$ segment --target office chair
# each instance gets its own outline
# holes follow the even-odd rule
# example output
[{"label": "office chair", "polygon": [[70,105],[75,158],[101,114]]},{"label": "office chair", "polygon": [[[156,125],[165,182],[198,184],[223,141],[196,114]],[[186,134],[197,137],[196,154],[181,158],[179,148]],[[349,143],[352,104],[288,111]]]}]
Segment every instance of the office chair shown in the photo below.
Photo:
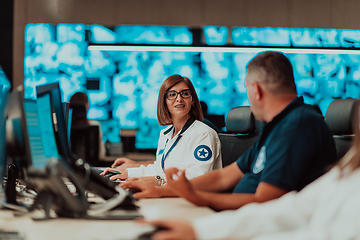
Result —
[{"label": "office chair", "polygon": [[329,106],[325,115],[325,121],[328,125],[333,134],[337,152],[337,157],[338,159],[342,158],[349,149],[351,147],[354,134],[353,127],[353,115],[355,111],[355,107],[359,107],[359,99],[348,99],[338,99],[333,101]]},{"label": "office chair", "polygon": [[71,144],[71,152],[94,166],[97,166],[99,162],[99,126],[93,125],[89,125],[81,126],[73,125],[71,129],[70,146]]},{"label": "office chair", "polygon": [[222,163],[223,167],[225,167],[236,161],[239,157],[257,141],[260,135],[259,127],[261,126],[261,123],[256,121],[251,111],[249,105],[244,107],[238,107],[231,109],[226,119],[226,126],[227,132],[218,134],[221,144]]}]

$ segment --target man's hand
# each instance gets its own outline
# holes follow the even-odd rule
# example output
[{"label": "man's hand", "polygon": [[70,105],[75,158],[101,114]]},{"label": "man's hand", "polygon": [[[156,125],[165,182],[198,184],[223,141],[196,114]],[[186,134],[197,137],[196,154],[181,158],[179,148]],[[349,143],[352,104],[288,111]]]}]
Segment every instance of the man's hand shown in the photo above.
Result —
[{"label": "man's hand", "polygon": [[196,192],[193,188],[190,182],[186,177],[185,173],[185,169],[180,171],[176,168],[169,168],[165,170],[165,171],[167,182],[167,187],[171,189],[177,196],[185,198],[185,199],[196,204],[196,200],[197,196],[196,197]]},{"label": "man's hand", "polygon": [[147,183],[143,181],[139,181],[139,179],[134,178],[130,178],[129,180],[120,184],[120,186],[124,189],[135,189],[140,190],[140,192],[134,193],[133,196],[139,199],[144,198],[158,198],[162,197],[161,191],[161,187],[157,187],[151,184]]},{"label": "man's hand", "polygon": [[160,230],[153,235],[151,239],[158,240],[194,240],[196,239],[196,235],[194,230],[191,224],[185,222],[179,221],[170,221],[157,220],[153,221],[148,221],[144,222],[154,226],[164,228],[164,230]]}]

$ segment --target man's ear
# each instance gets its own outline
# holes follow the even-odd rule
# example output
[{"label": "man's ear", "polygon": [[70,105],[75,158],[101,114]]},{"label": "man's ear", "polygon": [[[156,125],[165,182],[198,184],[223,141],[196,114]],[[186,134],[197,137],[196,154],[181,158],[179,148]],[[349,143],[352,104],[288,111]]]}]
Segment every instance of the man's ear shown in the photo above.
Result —
[{"label": "man's ear", "polygon": [[254,91],[255,99],[260,100],[263,98],[264,91],[263,90],[262,86],[256,82],[253,82]]}]

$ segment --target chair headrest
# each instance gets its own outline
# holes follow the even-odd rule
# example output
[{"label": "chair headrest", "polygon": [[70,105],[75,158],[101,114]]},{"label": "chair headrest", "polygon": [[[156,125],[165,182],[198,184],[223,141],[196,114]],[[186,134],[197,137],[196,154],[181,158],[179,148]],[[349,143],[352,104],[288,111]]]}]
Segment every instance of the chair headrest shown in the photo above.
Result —
[{"label": "chair headrest", "polygon": [[227,116],[226,121],[226,128],[228,132],[233,133],[241,133],[239,134],[251,133],[255,131],[255,119],[251,111],[249,106],[244,106],[240,107],[236,107],[230,110],[230,111]]},{"label": "chair headrest", "polygon": [[355,106],[358,106],[359,100],[357,99],[337,99],[332,102],[329,106],[325,115],[324,119],[327,124],[334,135],[349,135],[353,134],[353,123],[352,125],[353,115],[355,110]]}]

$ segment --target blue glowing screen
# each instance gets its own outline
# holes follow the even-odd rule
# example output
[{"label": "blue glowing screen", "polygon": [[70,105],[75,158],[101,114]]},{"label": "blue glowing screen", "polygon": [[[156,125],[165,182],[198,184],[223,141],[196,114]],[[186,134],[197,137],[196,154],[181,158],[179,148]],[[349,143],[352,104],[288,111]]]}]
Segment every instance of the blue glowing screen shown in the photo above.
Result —
[{"label": "blue glowing screen", "polygon": [[[3,180],[6,174],[7,164],[6,142],[6,108],[8,97],[11,87],[10,81],[4,72],[1,66],[0,67],[0,182],[1,180],[0,189],[0,195],[2,195],[4,189]],[[0,201],[2,201],[2,196],[0,196]]]},{"label": "blue glowing screen", "polygon": [[[25,98],[36,98],[35,89],[37,85],[58,81],[61,86],[63,101],[68,101],[73,94],[78,91],[86,92],[90,100],[88,118],[100,121],[104,136],[103,141],[120,142],[120,128],[137,128],[136,147],[140,149],[156,148],[160,128],[157,121],[156,110],[158,94],[161,83],[171,74],[180,74],[191,79],[201,101],[207,102],[209,114],[222,114],[226,116],[230,109],[238,106],[249,105],[244,84],[246,72],[245,66],[256,53],[177,52],[153,52],[89,51],[87,47],[89,43],[154,44],[190,45],[194,42],[192,32],[186,27],[123,25],[110,28],[99,25],[71,24],[27,24],[25,31],[25,63],[24,74]],[[324,115],[331,101],[338,98],[360,98],[360,55],[300,54],[286,54],[293,65],[298,92],[310,104],[318,104]],[[210,27],[203,27],[204,42],[209,45],[221,45],[228,44],[229,35],[233,45],[250,46],[359,47],[360,43],[360,30],[292,28],[261,28],[235,27],[230,30],[225,27]]]}]

